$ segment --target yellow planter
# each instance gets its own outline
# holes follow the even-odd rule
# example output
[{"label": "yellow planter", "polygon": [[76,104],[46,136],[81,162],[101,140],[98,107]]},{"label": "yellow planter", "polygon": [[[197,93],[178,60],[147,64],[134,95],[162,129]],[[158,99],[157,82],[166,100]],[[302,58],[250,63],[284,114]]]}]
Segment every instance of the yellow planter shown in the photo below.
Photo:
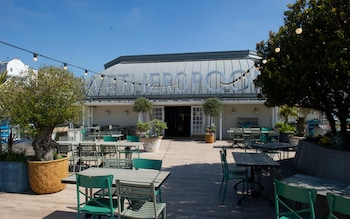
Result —
[{"label": "yellow planter", "polygon": [[61,183],[62,179],[68,176],[68,157],[64,157],[66,158],[56,160],[48,161],[28,161],[29,181],[32,191],[38,194],[48,194],[58,192],[64,189],[66,185]]},{"label": "yellow planter", "polygon": [[215,140],[215,134],[211,133],[212,134],[204,134],[204,139],[206,143],[213,143]]}]

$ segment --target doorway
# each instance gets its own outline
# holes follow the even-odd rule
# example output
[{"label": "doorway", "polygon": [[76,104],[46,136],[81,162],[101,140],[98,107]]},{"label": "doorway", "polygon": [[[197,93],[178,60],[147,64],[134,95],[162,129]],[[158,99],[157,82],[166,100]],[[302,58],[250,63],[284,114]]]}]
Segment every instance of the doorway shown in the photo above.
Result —
[{"label": "doorway", "polygon": [[164,108],[165,114],[165,122],[167,122],[168,129],[166,130],[165,131],[165,136],[168,137],[190,137],[191,133],[190,131],[191,127],[191,107],[189,106],[167,106]]}]

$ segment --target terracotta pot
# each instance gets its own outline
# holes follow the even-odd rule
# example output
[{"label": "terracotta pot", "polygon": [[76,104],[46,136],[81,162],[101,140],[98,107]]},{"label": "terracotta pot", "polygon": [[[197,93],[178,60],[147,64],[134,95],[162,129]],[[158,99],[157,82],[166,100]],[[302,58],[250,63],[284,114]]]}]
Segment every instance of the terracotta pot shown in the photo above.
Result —
[{"label": "terracotta pot", "polygon": [[211,133],[209,134],[204,134],[204,139],[206,143],[213,143],[215,140],[215,134]]},{"label": "terracotta pot", "polygon": [[66,185],[61,183],[62,179],[68,176],[68,157],[66,157],[61,159],[49,161],[28,161],[29,181],[30,186],[33,192],[40,194],[48,194],[58,192],[64,189]]}]

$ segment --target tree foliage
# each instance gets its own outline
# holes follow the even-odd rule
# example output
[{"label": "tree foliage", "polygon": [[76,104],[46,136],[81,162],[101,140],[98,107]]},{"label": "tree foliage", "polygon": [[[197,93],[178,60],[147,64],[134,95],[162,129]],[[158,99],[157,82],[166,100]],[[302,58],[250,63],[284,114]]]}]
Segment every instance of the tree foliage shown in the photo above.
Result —
[{"label": "tree foliage", "polygon": [[[324,113],[329,121],[333,133],[336,134],[335,117],[339,119],[342,137],[346,137],[347,133],[346,128],[346,119],[349,118],[350,100],[349,92],[350,88],[350,2],[347,0],[297,0],[296,3],[288,5],[289,10],[285,12],[284,25],[280,27],[278,33],[270,32],[268,41],[262,41],[257,44],[257,52],[263,59],[267,60],[266,64],[261,64],[261,73],[255,81],[256,86],[261,87],[262,97],[267,99],[266,106],[279,106],[283,105],[294,106],[313,109]],[[298,35],[295,31],[299,22],[302,22],[302,33]],[[274,52],[278,44],[281,48],[279,53]]]},{"label": "tree foliage", "polygon": [[33,146],[35,153],[35,160],[49,160],[53,158],[52,149],[54,142],[52,142],[51,137],[53,130],[57,125],[72,121],[76,121],[80,120],[82,108],[81,102],[84,98],[83,93],[83,82],[69,71],[50,66],[40,67],[37,73],[33,71],[29,72],[25,78],[11,78],[4,86],[0,95],[1,113],[2,117],[7,119],[13,125],[20,125],[21,129],[26,131],[34,137]]},{"label": "tree foliage", "polygon": [[152,110],[153,106],[152,102],[151,102],[147,99],[144,97],[139,97],[141,98],[137,98],[134,103],[133,110],[135,112],[139,112],[137,113],[141,112],[143,113],[148,112]]}]

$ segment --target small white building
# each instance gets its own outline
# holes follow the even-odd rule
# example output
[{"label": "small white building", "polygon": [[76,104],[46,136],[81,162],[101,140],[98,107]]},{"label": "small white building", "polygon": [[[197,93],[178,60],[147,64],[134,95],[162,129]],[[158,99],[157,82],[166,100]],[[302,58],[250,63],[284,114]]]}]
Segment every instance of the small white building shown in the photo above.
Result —
[{"label": "small white building", "polygon": [[24,64],[20,59],[16,58],[13,59],[8,61],[0,61],[0,72],[7,72],[7,76],[10,77],[22,77],[26,76],[29,70],[30,70],[29,66]]}]

